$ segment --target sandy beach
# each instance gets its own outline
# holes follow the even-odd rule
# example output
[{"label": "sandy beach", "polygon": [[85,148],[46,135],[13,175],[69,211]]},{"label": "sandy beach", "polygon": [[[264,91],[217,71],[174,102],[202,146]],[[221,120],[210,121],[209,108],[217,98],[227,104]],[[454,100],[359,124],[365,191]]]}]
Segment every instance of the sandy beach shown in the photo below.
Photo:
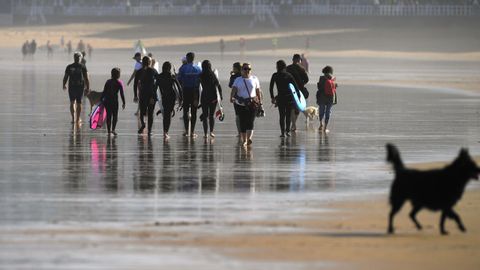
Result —
[{"label": "sandy beach", "polygon": [[[417,163],[411,166],[422,170],[441,166],[461,147],[471,146],[478,165],[478,94],[480,90],[480,21],[471,19],[376,19],[319,18],[315,21],[304,20],[292,21],[280,32],[264,26],[230,31],[241,22],[236,19],[222,25],[207,18],[192,26],[177,24],[163,28],[148,22],[104,22],[0,27],[0,50],[20,52],[20,44],[35,37],[40,47],[50,40],[57,46],[54,60],[47,60],[42,47],[35,60],[20,62],[15,54],[1,55],[9,96],[2,101],[5,125],[0,126],[2,159],[0,186],[9,197],[1,201],[6,222],[0,225],[0,259],[9,260],[7,265],[29,268],[41,261],[40,269],[94,269],[203,269],[436,269],[480,269],[480,184],[473,180],[456,209],[468,230],[462,234],[451,219],[445,224],[450,236],[441,236],[438,227],[440,214],[424,210],[417,216],[424,229],[418,232],[408,217],[410,205],[406,204],[395,220],[396,235],[386,235],[388,206],[387,182],[378,183],[388,169],[384,163],[384,141],[396,140]],[[322,66],[333,64],[344,91],[330,137],[301,129],[297,140],[277,142],[277,122],[256,132],[260,147],[249,153],[236,148],[233,121],[219,125],[216,143],[191,142],[176,138],[170,144],[162,142],[158,131],[153,142],[136,136],[136,120],[132,116],[136,107],[127,95],[128,106],[121,116],[118,144],[107,141],[103,133],[90,131],[86,126],[78,133],[67,124],[66,97],[60,88],[61,73],[70,59],[57,45],[62,36],[76,44],[81,39],[94,46],[94,58],[88,62],[93,84],[102,86],[113,63],[122,67],[124,80],[132,68],[132,46],[139,38],[158,55],[170,60],[170,54],[193,50],[212,57],[225,75],[232,63],[219,58],[218,42],[222,37],[228,46],[225,55],[227,61],[239,59],[238,40],[242,37],[248,40],[246,59],[256,59],[262,85],[270,78],[276,58],[289,59],[293,53],[305,52],[314,67],[309,85],[313,91]],[[179,138],[181,122],[176,120],[172,137]],[[268,118],[277,120],[276,108],[268,108]],[[462,122],[455,118],[458,108],[464,108]],[[404,87],[415,97],[410,100],[401,93]],[[279,40],[280,47],[271,49],[273,38]],[[305,48],[305,36],[312,38],[310,48]],[[309,201],[309,196],[326,196],[321,200]],[[364,117],[373,121],[372,127],[363,124]],[[471,99],[456,89],[473,93]],[[335,198],[342,191],[349,196]],[[394,176],[388,171],[388,184]],[[289,206],[299,211],[290,214]],[[363,192],[361,196],[355,194],[357,188]],[[39,91],[30,98],[32,89]],[[205,22],[213,26],[206,30]]]}]

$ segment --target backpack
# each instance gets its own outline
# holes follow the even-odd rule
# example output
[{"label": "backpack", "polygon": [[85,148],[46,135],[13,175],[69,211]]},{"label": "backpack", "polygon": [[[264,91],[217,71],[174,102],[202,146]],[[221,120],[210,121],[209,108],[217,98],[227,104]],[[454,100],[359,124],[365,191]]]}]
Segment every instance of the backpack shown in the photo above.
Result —
[{"label": "backpack", "polygon": [[71,85],[74,86],[83,86],[84,84],[84,80],[82,66],[80,65],[74,65],[69,68],[70,70],[70,76],[69,80]]},{"label": "backpack", "polygon": [[324,91],[326,96],[334,96],[336,92],[336,88],[334,78],[330,79],[326,78],[325,79]]}]

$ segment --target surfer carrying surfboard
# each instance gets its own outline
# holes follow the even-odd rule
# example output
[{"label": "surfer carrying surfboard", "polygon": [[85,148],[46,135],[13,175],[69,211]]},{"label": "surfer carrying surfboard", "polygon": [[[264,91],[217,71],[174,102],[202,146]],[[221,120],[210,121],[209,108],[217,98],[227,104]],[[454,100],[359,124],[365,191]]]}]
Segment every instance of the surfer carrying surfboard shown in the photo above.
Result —
[{"label": "surfer carrying surfboard", "polygon": [[[306,100],[308,97],[308,92],[305,86],[308,83],[309,79],[308,75],[304,68],[301,65],[301,56],[298,54],[294,54],[292,58],[292,63],[285,70],[293,76],[298,87],[297,89],[300,90],[305,98]],[[293,111],[291,115],[291,131],[294,132],[296,131],[296,122],[300,111],[293,107]]]},{"label": "surfer carrying surfboard", "polygon": [[111,71],[111,79],[107,80],[105,84],[101,99],[105,107],[107,114],[107,119],[106,117],[108,135],[114,134],[112,135],[116,136],[117,134],[115,130],[117,122],[119,106],[118,101],[118,94],[119,92],[122,100],[122,109],[125,109],[125,105],[124,86],[123,82],[119,79],[121,74],[120,68],[113,68]]},{"label": "surfer carrying surfboard", "polygon": [[87,70],[85,66],[80,63],[82,55],[79,51],[74,54],[74,63],[67,66],[65,70],[65,74],[63,80],[63,88],[64,92],[67,88],[66,85],[68,80],[68,89],[70,104],[70,110],[72,121],[71,123],[81,123],[80,114],[81,116],[82,107],[81,105],[84,92],[90,90],[89,78]]},{"label": "surfer carrying surfboard", "polygon": [[[293,100],[292,93],[289,88],[290,83],[294,85],[297,90],[298,88],[293,77],[290,73],[286,72],[286,64],[284,60],[279,60],[276,64],[277,72],[273,74],[270,83],[269,91],[270,89],[271,102],[277,106],[279,111],[279,118],[281,133],[280,137],[283,138],[286,136],[289,138],[290,134],[291,114],[293,106]],[[275,83],[277,88],[277,96],[274,96],[274,90],[273,90]]]},{"label": "surfer carrying surfboard", "polygon": [[184,122],[185,130],[184,136],[196,137],[196,134],[194,132],[195,129],[197,109],[199,100],[199,76],[201,72],[200,67],[194,64],[195,53],[189,52],[186,56],[187,63],[185,64],[179,69],[178,78],[183,90],[183,118]]},{"label": "surfer carrying surfboard", "polygon": [[167,61],[163,63],[162,68],[162,73],[159,74],[157,78],[157,85],[160,92],[163,109],[162,113],[163,115],[163,121],[164,139],[169,139],[170,137],[168,134],[171,122],[172,112],[174,112],[174,108],[176,100],[178,100],[180,105],[182,102],[182,92],[180,84],[174,75],[171,71],[172,67],[171,63]]},{"label": "surfer carrying surfboard", "polygon": [[217,77],[213,71],[211,64],[209,60],[204,60],[202,63],[202,72],[200,75],[200,82],[202,87],[201,100],[202,113],[201,120],[203,124],[204,132],[204,138],[208,138],[208,130],[210,126],[210,137],[214,138],[215,134],[213,133],[214,129],[215,119],[214,115],[216,110],[217,104],[219,102],[223,99],[222,94],[222,89],[219,82]]}]

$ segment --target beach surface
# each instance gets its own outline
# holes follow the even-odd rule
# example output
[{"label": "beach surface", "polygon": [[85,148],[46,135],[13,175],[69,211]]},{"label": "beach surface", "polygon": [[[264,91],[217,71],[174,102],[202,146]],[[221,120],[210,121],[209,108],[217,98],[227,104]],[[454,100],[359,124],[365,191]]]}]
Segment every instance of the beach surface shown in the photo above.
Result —
[{"label": "beach surface", "polygon": [[[445,223],[450,236],[441,236],[438,228],[439,214],[424,210],[417,215],[425,230],[417,231],[408,217],[410,207],[407,203],[395,219],[396,235],[387,235],[388,194],[393,174],[385,159],[385,144],[391,142],[398,146],[406,164],[422,169],[442,167],[455,158],[461,147],[466,147],[480,164],[480,22],[471,18],[411,18],[336,18],[291,21],[279,32],[267,26],[231,31],[240,21],[234,20],[195,19],[195,24],[183,25],[180,19],[171,21],[99,22],[6,27],[0,28],[0,79],[4,86],[0,103],[0,269],[371,269],[478,269],[480,265],[480,183],[473,180],[456,208],[469,231],[460,233],[451,219]],[[253,146],[249,151],[238,146],[232,105],[224,103],[226,120],[216,124],[216,138],[191,140],[181,137],[182,125],[178,115],[173,119],[169,142],[162,140],[161,117],[155,118],[153,138],[138,135],[131,86],[126,90],[127,108],[119,113],[118,138],[107,138],[104,130],[90,131],[87,124],[78,127],[70,125],[67,94],[60,89],[65,66],[73,60],[57,45],[62,36],[76,44],[81,39],[94,46],[93,56],[86,61],[93,90],[101,90],[113,66],[122,68],[122,80],[127,81],[133,68],[133,44],[140,38],[159,62],[170,61],[178,65],[186,51],[196,51],[198,61],[209,58],[218,71],[226,93],[231,64],[236,61],[250,61],[266,95],[277,59],[290,60],[293,53],[306,53],[310,61],[310,81],[307,86],[313,98],[322,67],[332,64],[339,84],[339,104],[334,107],[330,134],[318,134],[318,119],[306,126],[304,116],[299,117],[297,135],[285,140],[278,138],[278,109],[266,104],[266,117],[257,119]],[[36,38],[40,47],[34,58],[21,61],[20,48],[22,42]],[[43,46],[50,39],[56,47],[54,56],[48,59]],[[241,54],[238,43],[241,36],[247,38],[246,51]],[[219,38],[226,40],[226,50],[223,56],[218,51]],[[279,48],[272,48],[272,38],[278,39]],[[310,36],[310,48],[305,47],[305,36]],[[203,132],[199,121],[196,133]],[[87,120],[88,107],[82,117]]]}]

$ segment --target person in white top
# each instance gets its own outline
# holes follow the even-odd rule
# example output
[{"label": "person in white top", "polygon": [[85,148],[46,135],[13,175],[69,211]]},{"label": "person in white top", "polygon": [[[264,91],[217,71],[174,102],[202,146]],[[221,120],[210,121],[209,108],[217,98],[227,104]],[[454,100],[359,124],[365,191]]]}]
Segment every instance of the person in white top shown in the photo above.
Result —
[{"label": "person in white top", "polygon": [[241,77],[236,78],[232,86],[231,101],[235,106],[239,116],[240,124],[240,136],[243,146],[248,146],[252,144],[252,139],[254,126],[254,122],[256,115],[256,109],[247,104],[254,102],[261,105],[261,93],[259,79],[255,76],[251,75],[251,65],[248,63],[243,63],[241,71]]}]

